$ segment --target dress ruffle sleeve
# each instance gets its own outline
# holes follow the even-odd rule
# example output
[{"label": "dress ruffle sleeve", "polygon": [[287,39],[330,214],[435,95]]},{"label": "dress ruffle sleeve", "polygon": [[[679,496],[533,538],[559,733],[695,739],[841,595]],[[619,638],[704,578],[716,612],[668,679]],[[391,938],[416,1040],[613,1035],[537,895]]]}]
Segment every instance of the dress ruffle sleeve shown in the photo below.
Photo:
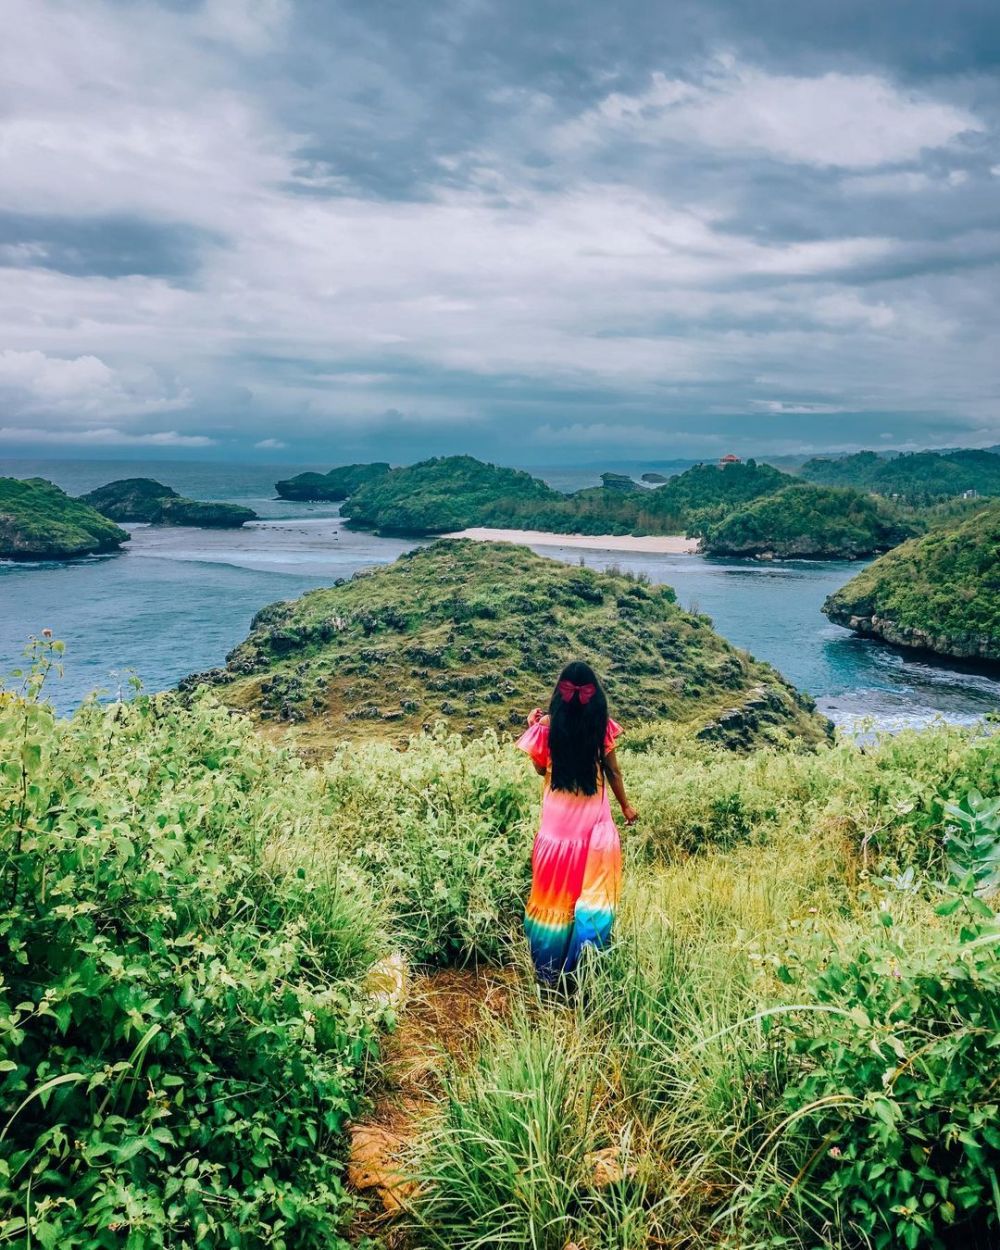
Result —
[{"label": "dress ruffle sleeve", "polygon": [[604,745],[605,755],[615,749],[616,740],[623,731],[622,726],[609,717],[607,725],[607,730]]},{"label": "dress ruffle sleeve", "polygon": [[517,741],[515,745],[519,749],[527,753],[535,764],[541,768],[547,768],[550,762],[549,745],[549,730],[547,725],[539,723],[528,728]]}]

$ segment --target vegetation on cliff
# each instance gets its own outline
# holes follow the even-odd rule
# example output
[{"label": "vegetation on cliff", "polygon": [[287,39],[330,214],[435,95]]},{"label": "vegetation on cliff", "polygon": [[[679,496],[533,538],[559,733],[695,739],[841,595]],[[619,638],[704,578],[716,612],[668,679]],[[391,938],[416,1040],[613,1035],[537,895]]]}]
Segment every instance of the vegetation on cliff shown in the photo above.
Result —
[{"label": "vegetation on cliff", "polygon": [[850,486],[885,495],[897,495],[915,503],[926,503],[943,496],[955,496],[971,490],[983,496],[1000,495],[1000,456],[985,450],[962,449],[949,452],[916,452],[885,458],[872,451],[864,451],[838,459],[817,458],[806,462],[799,471],[805,480],[824,485]]},{"label": "vegetation on cliff", "polygon": [[126,522],[143,522],[217,528],[234,528],[256,519],[257,515],[252,509],[228,503],[195,501],[180,496],[171,488],[150,478],[134,478],[113,481],[79,498],[109,519]]},{"label": "vegetation on cliff", "polygon": [[40,478],[22,480],[2,477],[0,481],[0,558],[19,560],[62,559],[117,550],[129,538],[128,534],[84,502],[72,498],[52,483]]},{"label": "vegetation on cliff", "polygon": [[275,489],[278,496],[283,499],[303,501],[327,501],[340,502],[352,495],[361,485],[384,477],[390,470],[390,464],[382,462],[337,466],[326,473],[305,472],[275,483]]},{"label": "vegetation on cliff", "polygon": [[1000,504],[991,504],[959,524],[939,528],[880,557],[826,601],[822,609],[833,622],[899,645],[927,649],[949,657],[1000,661]]},{"label": "vegetation on cliff", "polygon": [[572,657],[585,656],[606,679],[609,696],[624,720],[667,719],[740,747],[792,733],[806,743],[823,739],[827,725],[776,672],[718,637],[707,618],[682,611],[670,587],[649,585],[632,577],[565,565],[510,545],[447,540],[402,556],[395,564],[359,575],[345,583],[263,609],[254,620],[250,636],[229,655],[225,669],[187,679],[186,687],[213,680],[226,702],[277,722],[309,722],[303,742],[354,739],[380,733],[398,739],[439,720],[460,731],[504,730],[522,724],[527,711],[546,699],[559,668]]},{"label": "vegetation on cliff", "polygon": [[[84,709],[65,721],[37,701],[34,675],[21,693],[0,695],[0,740],[16,746],[0,763],[0,1110],[0,1236],[12,1244],[103,1250],[115,1245],[343,1249],[358,1242],[355,1198],[342,1181],[347,1125],[377,1081],[376,1029],[393,1024],[379,972],[388,951],[429,968],[512,960],[506,992],[470,1029],[460,1056],[413,1079],[444,1087],[395,1165],[420,1184],[404,1200],[414,1245],[462,1250],[489,1244],[561,1250],[569,1243],[618,1250],[705,1244],[988,1248],[997,1237],[995,1075],[982,1046],[1000,1032],[1000,927],[994,910],[999,812],[1000,736],[946,727],[798,754],[769,747],[738,756],[664,726],[629,723],[618,754],[642,820],[630,834],[615,948],[584,966],[580,1009],[543,1007],[522,967],[520,924],[538,808],[538,778],[507,740],[419,734],[400,752],[383,742],[356,741],[315,767],[268,743],[203,693],[187,708],[170,695]],[[367,1225],[373,1247],[400,1244],[383,1213]]]},{"label": "vegetation on cliff", "polygon": [[708,527],[703,548],[710,554],[744,557],[768,554],[780,558],[814,558],[835,559],[856,558],[887,550],[910,537],[915,531],[910,523],[888,513],[869,496],[848,488],[826,488],[796,483],[729,513],[720,523]]}]

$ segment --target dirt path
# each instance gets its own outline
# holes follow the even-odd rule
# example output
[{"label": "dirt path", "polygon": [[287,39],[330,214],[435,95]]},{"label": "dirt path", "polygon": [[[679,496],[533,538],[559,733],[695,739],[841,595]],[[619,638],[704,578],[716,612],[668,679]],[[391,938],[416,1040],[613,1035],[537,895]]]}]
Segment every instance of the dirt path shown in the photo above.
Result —
[{"label": "dirt path", "polygon": [[403,1161],[442,1092],[442,1074],[451,1061],[466,1063],[475,1057],[484,1020],[502,1018],[508,1014],[518,974],[510,969],[445,969],[417,975],[408,990],[397,1028],[385,1041],[383,1084],[370,1117],[351,1126],[351,1146],[347,1183],[367,1199],[368,1210],[355,1222],[353,1241],[365,1236],[381,1238],[388,1247],[398,1243],[392,1227],[413,1191],[413,1185],[402,1176]]}]

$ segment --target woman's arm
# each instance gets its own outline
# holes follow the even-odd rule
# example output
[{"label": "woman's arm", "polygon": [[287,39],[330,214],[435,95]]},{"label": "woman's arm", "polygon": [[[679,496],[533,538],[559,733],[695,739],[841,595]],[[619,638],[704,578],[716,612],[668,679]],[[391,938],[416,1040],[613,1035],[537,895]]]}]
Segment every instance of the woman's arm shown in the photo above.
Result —
[{"label": "woman's arm", "polygon": [[638,818],[638,814],[628,801],[621,772],[616,756],[616,752],[612,750],[606,754],[604,761],[604,769],[607,779],[620,806],[623,817],[628,825],[633,825]]}]

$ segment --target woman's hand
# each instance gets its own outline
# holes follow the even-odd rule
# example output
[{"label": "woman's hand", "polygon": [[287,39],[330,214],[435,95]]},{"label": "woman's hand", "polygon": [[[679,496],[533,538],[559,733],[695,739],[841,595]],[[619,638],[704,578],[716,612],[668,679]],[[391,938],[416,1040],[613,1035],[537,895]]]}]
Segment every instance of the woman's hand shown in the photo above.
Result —
[{"label": "woman's hand", "polygon": [[533,727],[539,723],[542,719],[543,715],[542,709],[537,707],[529,713],[527,720],[528,727]]},{"label": "woman's hand", "polygon": [[638,819],[638,813],[630,804],[626,803],[622,805],[622,816],[628,826],[634,825]]}]

